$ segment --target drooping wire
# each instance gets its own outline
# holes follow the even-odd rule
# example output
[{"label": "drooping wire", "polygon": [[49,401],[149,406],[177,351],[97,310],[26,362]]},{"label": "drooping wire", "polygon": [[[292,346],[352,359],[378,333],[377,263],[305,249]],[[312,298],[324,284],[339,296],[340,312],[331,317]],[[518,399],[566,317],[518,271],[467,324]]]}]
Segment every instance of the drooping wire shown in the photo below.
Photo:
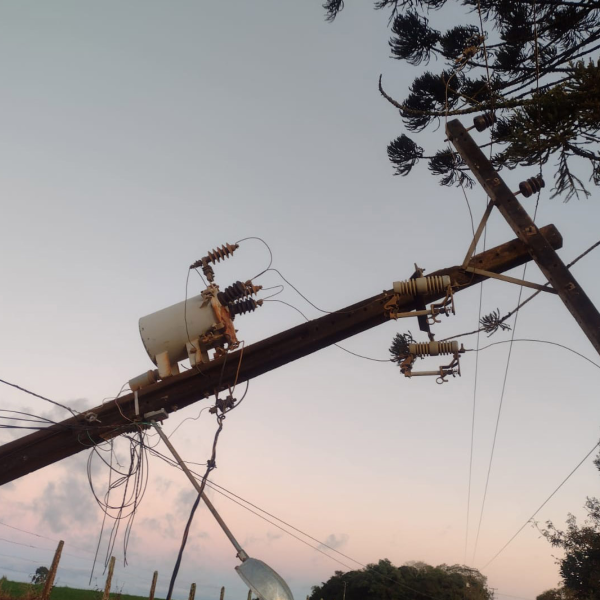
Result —
[{"label": "drooping wire", "polygon": [[[127,565],[127,550],[130,536],[136,514],[144,496],[148,481],[148,465],[144,432],[140,429],[136,434],[122,436],[129,441],[129,465],[123,472],[113,466],[113,455],[116,461],[116,455],[113,444],[110,448],[110,463],[106,460],[99,451],[97,446],[93,446],[92,451],[88,458],[87,471],[90,488],[95,499],[105,516],[113,520],[113,525],[110,532],[105,560],[105,569],[113,552],[122,520],[126,522],[125,531],[123,537],[123,554],[124,564]],[[92,477],[92,461],[94,456],[98,456],[109,469],[109,484],[103,499],[97,494]],[[111,493],[119,489],[123,489],[119,501],[114,505],[110,500]],[[100,535],[99,546],[103,533],[105,520],[104,518]],[[113,480],[113,474],[120,476]]]},{"label": "drooping wire", "polygon": [[[393,362],[389,359],[382,359],[374,358],[362,355],[349,350],[336,343],[332,345],[356,357],[376,362],[383,362],[388,363]],[[289,303],[282,300],[263,300],[266,302],[277,302],[285,305],[295,310],[296,310],[307,322],[311,320],[299,309],[293,305]]]},{"label": "drooping wire", "polygon": [[240,244],[242,242],[249,240],[256,240],[261,242],[267,249],[269,253],[269,262],[267,268],[260,272],[255,276],[250,279],[252,280],[256,279],[261,276],[269,270],[273,262],[273,254],[271,249],[267,242],[263,239],[257,236],[250,236],[241,239],[236,242],[236,244]]},{"label": "drooping wire", "polygon": [[77,416],[78,412],[56,401],[50,399],[18,385],[7,381],[0,378],[0,383],[10,386],[30,395],[36,397],[68,411],[74,416]]},{"label": "drooping wire", "polygon": [[[107,515],[107,511],[103,511],[103,517],[97,543],[92,566],[90,573],[90,577],[88,585],[91,585],[98,556],[104,531]],[[113,470],[112,465],[112,461],[114,453],[114,440],[110,440],[110,456],[109,475],[108,488],[107,493],[105,497],[106,504],[108,504],[108,496],[112,487],[112,476]]]},{"label": "drooping wire", "polygon": [[[585,360],[594,366],[600,369],[600,364],[596,363],[590,359],[586,356],[580,353],[565,345],[559,343],[546,340],[521,338],[520,339],[504,340],[498,341],[485,346],[479,349],[479,352],[486,350],[494,346],[501,344],[515,342],[524,342],[541,343],[556,346],[566,350],[576,355]],[[466,350],[467,352],[476,350],[470,349],[471,350]]]}]

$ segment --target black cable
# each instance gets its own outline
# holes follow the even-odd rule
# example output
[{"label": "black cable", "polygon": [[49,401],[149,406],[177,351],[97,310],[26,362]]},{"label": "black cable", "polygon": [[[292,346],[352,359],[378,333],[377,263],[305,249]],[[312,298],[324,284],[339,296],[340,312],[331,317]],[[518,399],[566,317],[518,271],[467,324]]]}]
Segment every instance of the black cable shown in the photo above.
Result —
[{"label": "black cable", "polygon": [[166,600],[171,600],[174,586],[179,570],[183,554],[187,541],[189,532],[194,516],[199,504],[206,485],[206,481],[209,474],[216,466],[215,460],[216,458],[216,450],[218,439],[223,427],[224,416],[217,415],[218,428],[214,436],[211,457],[207,463],[207,467],[200,486],[200,490],[197,497],[194,502],[187,522],[184,531],[180,547],[177,558],[170,581]]},{"label": "black cable", "polygon": [[0,379],[0,383],[10,386],[28,394],[41,399],[52,404],[64,409],[70,412],[73,416],[77,416],[78,413],[72,409],[60,403],[38,394],[20,386],[16,384]]}]

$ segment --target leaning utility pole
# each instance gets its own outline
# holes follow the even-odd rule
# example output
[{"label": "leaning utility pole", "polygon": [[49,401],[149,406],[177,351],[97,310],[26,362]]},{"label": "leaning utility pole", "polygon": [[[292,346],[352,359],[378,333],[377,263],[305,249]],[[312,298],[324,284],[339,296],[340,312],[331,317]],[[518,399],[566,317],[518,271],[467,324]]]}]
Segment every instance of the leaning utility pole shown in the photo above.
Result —
[{"label": "leaning utility pole", "polygon": [[[392,289],[340,310],[300,325],[190,370],[139,390],[56,424],[13,441],[0,447],[0,485],[11,481],[126,432],[138,431],[143,424],[143,416],[162,409],[168,413],[175,411],[248,380],[374,327],[390,321],[389,302],[395,298],[398,312],[409,312],[445,297],[443,291],[421,296],[396,295]],[[519,240],[513,240],[474,256],[468,262],[467,267],[480,269],[487,274],[473,273],[461,266],[455,266],[431,273],[429,277],[449,276],[456,293],[487,279],[489,275],[503,273],[531,260],[528,244]],[[562,247],[562,237],[552,224],[541,229],[540,233],[551,247],[555,249]]]},{"label": "leaning utility pole", "polygon": [[[512,191],[508,187],[499,174],[459,120],[452,120],[447,123],[446,132],[449,139],[489,196],[491,204],[481,225],[485,224],[492,206],[496,206],[520,240],[526,244],[529,253],[567,308],[571,313],[598,353],[600,353],[600,314],[594,305],[548,241],[529,216]],[[536,187],[543,186],[543,182],[535,179],[529,181]]]}]

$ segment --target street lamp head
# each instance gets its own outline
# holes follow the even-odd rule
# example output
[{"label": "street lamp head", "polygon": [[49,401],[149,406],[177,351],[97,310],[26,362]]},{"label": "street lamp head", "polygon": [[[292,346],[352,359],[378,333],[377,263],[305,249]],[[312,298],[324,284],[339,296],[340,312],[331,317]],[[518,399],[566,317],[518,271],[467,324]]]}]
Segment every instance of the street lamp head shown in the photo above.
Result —
[{"label": "street lamp head", "polygon": [[238,574],[260,600],[294,600],[292,593],[288,586],[281,576],[265,563],[257,559],[252,558],[248,558],[240,565],[235,567]]}]

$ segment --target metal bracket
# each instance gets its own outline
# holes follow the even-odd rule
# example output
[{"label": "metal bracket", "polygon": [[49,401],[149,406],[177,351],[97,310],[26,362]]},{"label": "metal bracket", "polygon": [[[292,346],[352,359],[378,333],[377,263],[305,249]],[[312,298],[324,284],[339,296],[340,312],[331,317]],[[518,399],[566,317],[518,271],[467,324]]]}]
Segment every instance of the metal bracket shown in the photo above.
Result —
[{"label": "metal bracket", "polygon": [[440,302],[431,304],[429,309],[417,310],[409,312],[394,313],[392,309],[398,299],[398,295],[395,295],[385,308],[390,311],[389,317],[395,320],[399,318],[414,317],[426,317],[427,328],[426,331],[432,337],[428,326],[441,322],[436,317],[442,314],[446,316],[450,316],[450,314],[455,314],[455,310],[452,287],[450,285],[447,289],[445,298]]},{"label": "metal bracket", "polygon": [[555,289],[546,285],[538,284],[515,278],[472,267],[465,267],[463,270],[476,274],[523,286],[542,291],[554,294],[558,293]]},{"label": "metal bracket", "polygon": [[483,216],[476,232],[467,252],[467,254],[463,262],[462,267],[466,268],[472,257],[477,245],[486,225],[494,206],[494,201],[490,200],[487,206]]}]

